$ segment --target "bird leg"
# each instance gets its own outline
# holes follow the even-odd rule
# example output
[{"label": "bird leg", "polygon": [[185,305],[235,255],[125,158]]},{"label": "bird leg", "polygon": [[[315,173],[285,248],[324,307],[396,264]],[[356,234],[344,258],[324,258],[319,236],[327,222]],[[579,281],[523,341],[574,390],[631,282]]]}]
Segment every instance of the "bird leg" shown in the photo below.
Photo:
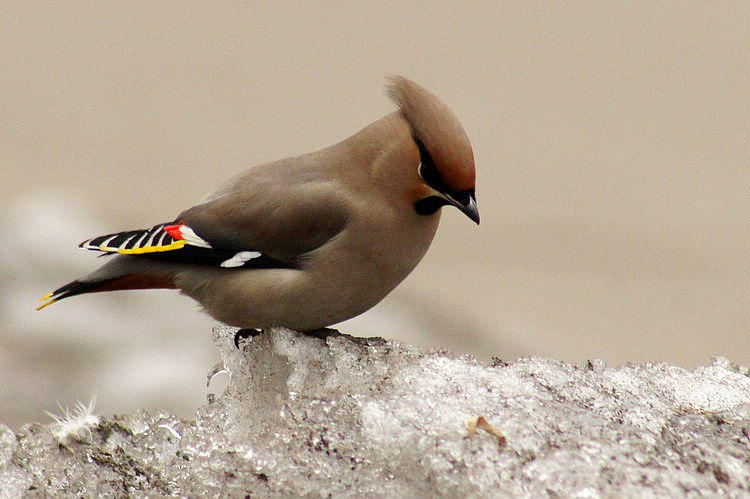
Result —
[{"label": "bird leg", "polygon": [[263,333],[263,329],[244,328],[239,330],[235,333],[234,340],[234,344],[237,349],[239,349],[239,341],[242,339],[251,338],[259,335]]}]

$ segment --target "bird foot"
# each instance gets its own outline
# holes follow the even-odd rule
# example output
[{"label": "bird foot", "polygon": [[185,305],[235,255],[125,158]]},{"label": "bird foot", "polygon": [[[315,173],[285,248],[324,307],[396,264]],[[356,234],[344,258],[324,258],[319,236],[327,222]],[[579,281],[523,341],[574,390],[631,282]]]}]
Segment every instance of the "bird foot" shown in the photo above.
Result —
[{"label": "bird foot", "polygon": [[245,339],[254,337],[259,335],[263,333],[263,329],[244,328],[239,330],[235,333],[234,340],[234,344],[237,349],[240,349],[239,343],[241,339]]}]

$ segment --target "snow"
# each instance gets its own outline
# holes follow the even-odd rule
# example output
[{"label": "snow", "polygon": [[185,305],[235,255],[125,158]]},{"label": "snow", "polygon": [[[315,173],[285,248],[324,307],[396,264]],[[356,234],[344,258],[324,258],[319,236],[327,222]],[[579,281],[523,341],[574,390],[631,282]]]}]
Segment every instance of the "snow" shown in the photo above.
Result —
[{"label": "snow", "polygon": [[[470,357],[436,351],[428,352],[380,338],[354,338],[333,332],[315,338],[280,328],[241,341],[239,351],[233,345],[234,328],[217,328],[214,333],[229,379],[223,395],[215,395],[190,418],[179,418],[167,412],[138,410],[123,416],[100,415],[100,422],[88,432],[72,436],[63,448],[52,434],[53,425],[27,424],[17,433],[0,425],[0,488],[12,497],[34,490],[53,495],[154,494],[198,496],[247,494],[265,496],[494,496],[532,497],[562,495],[571,497],[728,495],[736,497],[750,495],[750,378],[747,368],[732,365],[725,358],[691,371],[661,363],[612,367],[596,360],[580,366],[543,358],[527,358],[508,363],[496,360],[489,366]],[[497,437],[482,429],[471,439],[468,425],[480,416],[502,432],[508,443],[500,445]]]}]

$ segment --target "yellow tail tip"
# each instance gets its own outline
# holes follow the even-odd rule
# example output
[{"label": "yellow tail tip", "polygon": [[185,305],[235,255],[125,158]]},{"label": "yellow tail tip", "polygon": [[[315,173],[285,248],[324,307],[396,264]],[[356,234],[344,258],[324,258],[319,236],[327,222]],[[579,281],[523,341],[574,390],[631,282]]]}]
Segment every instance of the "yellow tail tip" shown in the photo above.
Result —
[{"label": "yellow tail tip", "polygon": [[38,299],[38,301],[45,301],[50,299],[54,294],[54,292],[51,292],[46,295]]},{"label": "yellow tail tip", "polygon": [[44,303],[36,308],[37,311],[39,311],[52,304],[56,302],[57,300],[55,299],[53,299],[49,301],[45,303]]}]

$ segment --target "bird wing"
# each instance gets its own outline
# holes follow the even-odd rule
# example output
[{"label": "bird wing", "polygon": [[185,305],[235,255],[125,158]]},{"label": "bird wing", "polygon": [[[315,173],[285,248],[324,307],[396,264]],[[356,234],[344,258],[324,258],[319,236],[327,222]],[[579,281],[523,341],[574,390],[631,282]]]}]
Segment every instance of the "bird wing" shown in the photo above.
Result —
[{"label": "bird wing", "polygon": [[113,254],[123,254],[190,264],[216,265],[227,268],[295,268],[303,255],[323,245],[341,231],[346,224],[348,216],[342,199],[337,200],[332,190],[321,185],[289,185],[263,189],[246,189],[230,192],[185,211],[174,222],[157,225],[149,229],[121,232],[93,238],[83,242],[78,247]]}]

